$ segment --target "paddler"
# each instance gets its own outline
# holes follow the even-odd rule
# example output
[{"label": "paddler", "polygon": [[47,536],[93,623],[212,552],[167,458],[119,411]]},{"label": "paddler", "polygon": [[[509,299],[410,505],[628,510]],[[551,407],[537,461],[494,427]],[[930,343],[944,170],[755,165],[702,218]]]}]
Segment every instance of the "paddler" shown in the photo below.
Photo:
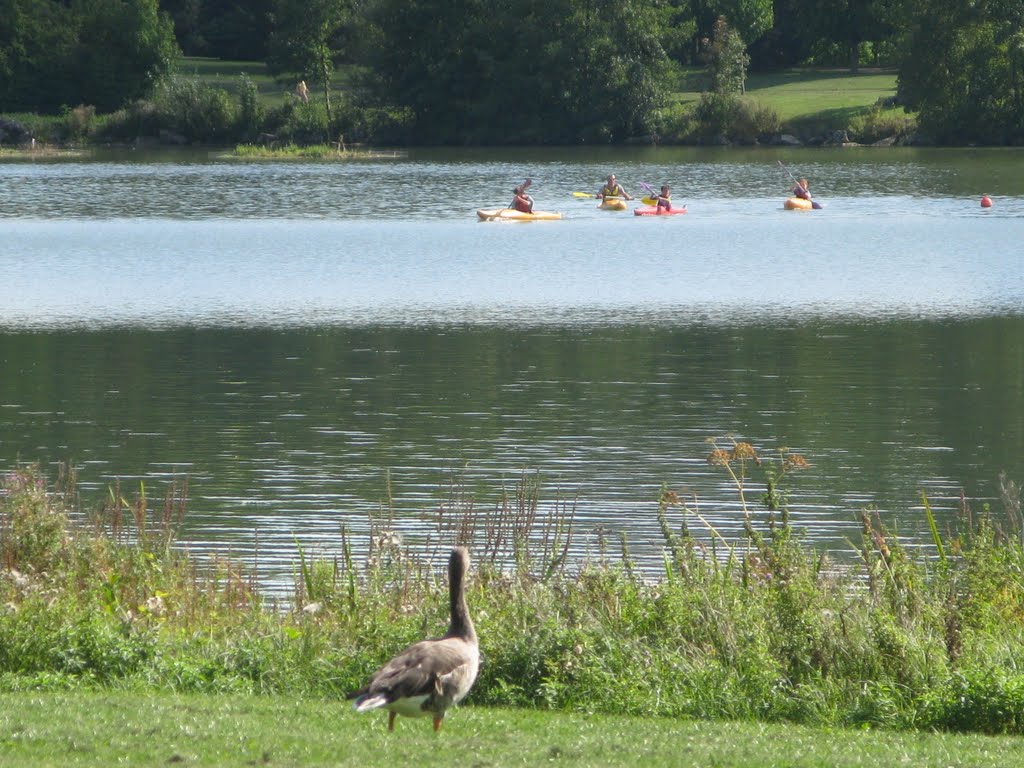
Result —
[{"label": "paddler", "polygon": [[669,185],[662,185],[659,193],[656,197],[656,206],[660,214],[662,208],[666,211],[670,211],[672,207],[671,204],[671,191]]},{"label": "paddler", "polygon": [[596,196],[598,199],[605,200],[609,198],[616,198],[621,197],[627,200],[633,200],[633,197],[618,183],[614,174],[608,176],[605,184]]},{"label": "paddler", "polygon": [[513,191],[515,196],[510,206],[516,210],[525,213],[533,213],[534,200],[526,191],[532,184],[532,179],[528,178],[521,184],[515,187]]},{"label": "paddler", "polygon": [[807,200],[811,200],[812,196],[809,190],[809,184],[807,178],[800,178],[792,189],[791,194],[796,197]]}]

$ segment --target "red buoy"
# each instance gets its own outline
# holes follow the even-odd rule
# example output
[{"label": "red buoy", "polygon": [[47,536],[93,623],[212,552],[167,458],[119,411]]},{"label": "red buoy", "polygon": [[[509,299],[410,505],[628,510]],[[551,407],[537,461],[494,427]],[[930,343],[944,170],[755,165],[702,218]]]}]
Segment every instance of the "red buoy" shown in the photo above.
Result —
[{"label": "red buoy", "polygon": [[993,203],[991,199],[988,195],[984,195],[981,199],[981,207],[988,208],[992,207]]}]

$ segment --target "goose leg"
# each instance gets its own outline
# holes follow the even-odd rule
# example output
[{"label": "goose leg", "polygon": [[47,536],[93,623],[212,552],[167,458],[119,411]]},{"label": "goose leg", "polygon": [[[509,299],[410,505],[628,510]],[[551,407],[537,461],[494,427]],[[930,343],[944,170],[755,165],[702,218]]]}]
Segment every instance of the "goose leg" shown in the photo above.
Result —
[{"label": "goose leg", "polygon": [[396,717],[396,713],[393,711],[389,711],[389,717],[388,728],[389,732],[394,732],[394,726]]}]

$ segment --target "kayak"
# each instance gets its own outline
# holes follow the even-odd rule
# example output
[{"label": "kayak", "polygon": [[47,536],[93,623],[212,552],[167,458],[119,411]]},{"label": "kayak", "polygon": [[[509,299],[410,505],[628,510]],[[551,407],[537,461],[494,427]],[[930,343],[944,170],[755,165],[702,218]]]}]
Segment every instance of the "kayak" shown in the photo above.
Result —
[{"label": "kayak", "polygon": [[788,210],[810,210],[814,208],[814,205],[812,201],[797,197],[791,197],[784,201],[784,208]]},{"label": "kayak", "polygon": [[602,203],[598,207],[604,210],[612,210],[621,211],[627,209],[627,204],[625,200],[614,198],[610,198],[602,201]]},{"label": "kayak", "polygon": [[506,208],[504,209],[494,209],[490,210],[478,209],[477,214],[481,220],[498,220],[525,221],[548,220],[557,220],[562,218],[562,214],[557,212],[537,211],[530,213],[522,212],[512,208]]},{"label": "kayak", "polygon": [[687,214],[687,208],[684,204],[683,206],[667,209],[662,208],[660,209],[655,206],[642,206],[634,209],[635,216],[658,216]]}]

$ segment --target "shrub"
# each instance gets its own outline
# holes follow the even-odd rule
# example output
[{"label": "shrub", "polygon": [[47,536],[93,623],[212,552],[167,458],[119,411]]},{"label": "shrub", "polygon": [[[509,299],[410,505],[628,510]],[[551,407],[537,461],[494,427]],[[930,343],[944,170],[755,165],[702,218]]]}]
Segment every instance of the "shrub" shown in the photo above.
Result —
[{"label": "shrub", "polygon": [[781,123],[779,116],[774,109],[753,100],[723,93],[707,92],[702,95],[694,114],[697,124],[695,133],[699,139],[707,141],[730,141],[742,143],[753,143],[770,136],[778,131]]},{"label": "shrub", "polygon": [[80,105],[72,109],[65,109],[63,116],[63,126],[67,140],[72,141],[81,141],[89,137],[95,127],[96,121],[96,107],[89,105]]},{"label": "shrub", "polygon": [[847,128],[849,135],[856,141],[863,143],[873,143],[884,139],[909,135],[916,131],[916,121],[914,117],[906,113],[900,108],[886,108],[876,105],[869,110],[852,118]]},{"label": "shrub", "polygon": [[237,134],[240,139],[246,141],[254,139],[261,131],[264,118],[264,108],[259,96],[258,85],[244,73],[240,76],[239,99],[240,104],[238,114]]},{"label": "shrub", "polygon": [[157,88],[153,101],[161,128],[178,133],[191,142],[230,142],[236,121],[235,107],[227,91],[206,86],[196,77],[171,76],[161,81]]}]

